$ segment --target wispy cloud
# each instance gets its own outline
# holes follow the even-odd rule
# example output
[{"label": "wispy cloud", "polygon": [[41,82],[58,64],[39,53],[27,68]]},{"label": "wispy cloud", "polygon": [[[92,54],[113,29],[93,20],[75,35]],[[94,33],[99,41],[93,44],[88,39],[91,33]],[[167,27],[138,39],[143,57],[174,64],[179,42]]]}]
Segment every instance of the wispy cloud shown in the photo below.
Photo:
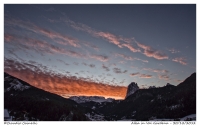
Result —
[{"label": "wispy cloud", "polygon": [[165,54],[160,51],[156,50],[149,46],[142,44],[138,42],[136,42],[137,45],[145,51],[142,53],[148,57],[152,57],[159,60],[166,59],[170,58]]},{"label": "wispy cloud", "polygon": [[140,58],[134,58],[130,56],[128,56],[124,54],[116,53],[115,56],[118,56],[124,58],[126,60],[136,60],[141,61],[147,63],[148,63],[148,60],[138,59]]},{"label": "wispy cloud", "polygon": [[112,33],[108,32],[99,31],[92,28],[86,25],[81,23],[77,23],[69,19],[63,19],[64,22],[68,25],[75,29],[75,30],[82,31],[86,32],[95,37],[99,37],[103,39],[104,39],[110,43],[111,43],[119,47],[120,48],[127,47],[130,51],[135,52],[140,52],[140,50],[132,45],[131,44],[132,38],[128,39],[130,38],[125,38],[121,36],[118,36]]},{"label": "wispy cloud", "polygon": [[148,63],[150,61],[137,58],[134,58],[134,60],[142,61],[143,62]]},{"label": "wispy cloud", "polygon": [[138,72],[134,73],[131,73],[130,76],[133,77],[138,76],[140,78],[152,78],[154,76],[146,74],[142,74]]},{"label": "wispy cloud", "polygon": [[30,22],[17,19],[16,19],[9,17],[10,18],[5,18],[5,25],[8,26],[13,26],[18,27],[31,31],[40,35],[46,36],[47,37],[51,39],[55,42],[63,45],[68,45],[68,44],[74,47],[80,47],[80,45],[78,39],[65,35],[62,34],[51,30],[40,27]]},{"label": "wispy cloud", "polygon": [[89,65],[87,63],[83,62],[82,64],[86,66]]},{"label": "wispy cloud", "polygon": [[90,64],[89,67],[94,68],[96,66],[94,64]]},{"label": "wispy cloud", "polygon": [[140,76],[138,77],[143,78],[152,78],[154,76],[145,74],[140,74]]},{"label": "wispy cloud", "polygon": [[130,51],[135,52],[141,52],[140,49],[134,47],[130,44],[122,44],[121,47],[127,47]]},{"label": "wispy cloud", "polygon": [[123,58],[127,60],[132,60],[134,59],[130,56],[127,56],[123,54],[117,53],[115,55]]},{"label": "wispy cloud", "polygon": [[90,55],[90,58],[92,58],[103,62],[107,62],[108,61],[108,57],[107,56],[99,55]]},{"label": "wispy cloud", "polygon": [[136,73],[131,73],[130,76],[132,77],[137,76],[141,73],[138,72]]},{"label": "wispy cloud", "polygon": [[129,71],[125,70],[123,71],[119,68],[113,68],[113,72],[118,73],[116,74],[126,73]]},{"label": "wispy cloud", "polygon": [[97,47],[97,46],[87,42],[87,44],[85,41],[84,45],[88,47],[92,48],[97,51],[99,51],[99,47]]},{"label": "wispy cloud", "polygon": [[10,35],[10,34],[8,35],[12,37],[12,41],[9,42],[9,44],[11,44],[15,45],[15,46],[25,50],[29,50],[27,51],[33,50],[42,54],[44,53],[53,54],[61,54],[73,57],[81,58],[85,56],[81,53],[70,50],[67,50],[56,46],[49,43],[45,41],[35,39],[31,38],[23,37],[14,35]]},{"label": "wispy cloud", "polygon": [[178,63],[179,63],[183,65],[187,65],[186,59],[182,57],[178,57],[171,60]]},{"label": "wispy cloud", "polygon": [[102,67],[105,71],[110,71],[110,69],[106,66],[103,64]]},{"label": "wispy cloud", "polygon": [[168,80],[169,80],[169,76],[167,75],[159,75],[159,79]]},{"label": "wispy cloud", "polygon": [[179,53],[180,51],[173,48],[167,50],[170,51],[172,53]]},{"label": "wispy cloud", "polygon": [[78,66],[80,64],[77,62],[73,62],[74,65]]},{"label": "wispy cloud", "polygon": [[147,68],[143,68],[142,70],[146,70],[151,72],[160,73],[168,73],[169,71],[168,70],[156,69]]},{"label": "wispy cloud", "polygon": [[4,34],[4,40],[8,42],[12,40],[13,38],[13,36],[8,34]]},{"label": "wispy cloud", "polygon": [[57,61],[61,62],[66,65],[68,66],[69,64],[64,61],[60,59],[57,59]]}]

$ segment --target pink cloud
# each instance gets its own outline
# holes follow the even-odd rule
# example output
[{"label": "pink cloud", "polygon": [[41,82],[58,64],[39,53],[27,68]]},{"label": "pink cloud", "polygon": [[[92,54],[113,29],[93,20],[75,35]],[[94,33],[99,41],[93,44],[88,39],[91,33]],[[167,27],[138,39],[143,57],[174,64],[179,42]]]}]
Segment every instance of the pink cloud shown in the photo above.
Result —
[{"label": "pink cloud", "polygon": [[149,46],[142,44],[138,42],[135,43],[141,48],[144,49],[144,52],[142,53],[148,57],[152,57],[159,60],[166,59],[170,58],[165,54],[160,51],[154,49]]},{"label": "pink cloud", "polygon": [[152,78],[154,76],[145,74],[140,74],[140,76],[138,77],[143,78]]},{"label": "pink cloud", "polygon": [[100,37],[113,44],[118,46],[120,48],[127,47],[130,51],[135,52],[140,52],[140,50],[132,46],[131,43],[133,40],[133,38],[125,38],[121,36],[117,36],[113,34],[108,32],[98,31],[86,25],[81,23],[77,23],[71,20],[67,19],[63,19],[64,22],[68,25],[69,25],[76,30],[81,31],[87,32],[88,33],[93,36],[98,37]]},{"label": "pink cloud", "polygon": [[17,36],[11,35],[9,36],[12,36],[13,41],[8,44],[16,44],[16,46],[23,50],[33,50],[42,54],[44,53],[53,54],[61,54],[73,57],[81,58],[86,57],[81,53],[70,50],[66,50],[62,48],[56,46],[48,43],[45,41],[35,39],[24,37]]},{"label": "pink cloud", "polygon": [[186,59],[182,57],[178,57],[171,60],[178,63],[179,63],[183,65],[187,65]]},{"label": "pink cloud", "polygon": [[12,40],[13,38],[13,36],[8,34],[4,34],[4,40],[8,42]]},{"label": "pink cloud", "polygon": [[64,35],[60,33],[53,31],[42,28],[30,22],[27,22],[22,20],[11,18],[5,18],[5,25],[15,26],[29,30],[41,35],[43,35],[53,40],[53,41],[63,45],[67,45],[68,44],[74,47],[80,47],[80,45],[78,39],[70,37],[71,36]]},{"label": "pink cloud", "polygon": [[119,45],[120,43],[119,39],[114,35],[110,33],[106,32],[108,33],[104,32],[96,32],[95,35],[98,36],[99,36],[107,40],[111,43],[116,44],[114,45]]},{"label": "pink cloud", "polygon": [[134,48],[131,44],[123,44],[120,46],[124,47],[123,46],[128,48],[130,51],[135,52],[140,52],[140,49],[138,49]]}]

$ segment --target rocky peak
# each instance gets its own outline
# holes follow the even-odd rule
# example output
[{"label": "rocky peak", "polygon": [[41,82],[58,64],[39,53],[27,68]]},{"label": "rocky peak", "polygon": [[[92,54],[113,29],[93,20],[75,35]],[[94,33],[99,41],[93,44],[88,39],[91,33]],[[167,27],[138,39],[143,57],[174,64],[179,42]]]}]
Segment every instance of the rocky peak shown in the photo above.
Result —
[{"label": "rocky peak", "polygon": [[133,82],[132,83],[128,85],[127,91],[126,98],[136,92],[139,88],[137,84],[138,83]]},{"label": "rocky peak", "polygon": [[157,88],[155,86],[149,86],[149,89]]},{"label": "rocky peak", "polygon": [[167,82],[166,86],[170,86],[172,84],[168,83]]}]

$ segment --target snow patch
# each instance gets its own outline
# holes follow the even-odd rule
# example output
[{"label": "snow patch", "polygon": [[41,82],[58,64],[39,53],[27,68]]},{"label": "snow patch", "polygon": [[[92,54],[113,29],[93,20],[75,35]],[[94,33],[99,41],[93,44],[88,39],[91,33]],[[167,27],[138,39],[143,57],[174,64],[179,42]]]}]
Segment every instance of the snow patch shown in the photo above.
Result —
[{"label": "snow patch", "polygon": [[24,85],[16,79],[14,79],[10,84],[9,82],[10,86],[11,87],[9,87],[5,90],[10,91],[12,89],[17,90],[24,91],[22,90],[28,89],[31,87],[27,85]]},{"label": "snow patch", "polygon": [[103,115],[93,114],[88,113],[84,115],[90,120],[93,121],[105,121],[104,116]]},{"label": "snow patch", "polygon": [[73,96],[68,99],[70,99],[78,103],[83,103],[93,101],[93,102],[97,102],[101,104],[103,102],[111,102],[115,99],[108,98],[108,99],[103,98],[105,97],[95,96]]}]

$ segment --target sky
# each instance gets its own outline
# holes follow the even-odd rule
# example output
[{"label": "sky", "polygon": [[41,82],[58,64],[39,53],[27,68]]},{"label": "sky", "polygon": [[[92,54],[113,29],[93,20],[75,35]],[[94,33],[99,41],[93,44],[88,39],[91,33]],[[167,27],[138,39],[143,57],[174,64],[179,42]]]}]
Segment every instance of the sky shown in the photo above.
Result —
[{"label": "sky", "polygon": [[126,95],[127,87],[131,82],[136,82],[140,88],[147,88],[150,86],[162,87],[169,83],[173,85],[177,85],[183,81],[193,73],[196,72],[196,4],[169,4],[171,5],[163,4],[128,4],[92,5],[84,4],[80,5],[76,4],[64,4],[60,5],[46,4],[41,5],[37,4],[29,4],[19,5],[4,4],[4,71],[37,87],[60,95],[64,97],[77,96],[83,95],[88,96],[103,96],[107,98],[123,99]]}]

